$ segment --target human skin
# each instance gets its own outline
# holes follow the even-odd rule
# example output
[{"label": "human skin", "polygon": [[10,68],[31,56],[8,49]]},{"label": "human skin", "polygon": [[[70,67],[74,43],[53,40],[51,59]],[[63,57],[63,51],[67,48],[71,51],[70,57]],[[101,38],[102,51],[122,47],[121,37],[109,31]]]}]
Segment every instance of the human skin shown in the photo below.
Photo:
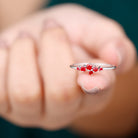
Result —
[{"label": "human skin", "polygon": [[[119,85],[115,84],[115,77],[120,74],[128,72],[129,70],[133,68],[136,61],[136,53],[132,43],[125,34],[121,26],[114,21],[92,11],[76,5],[64,5],[55,7],[39,13],[23,21],[0,34],[1,39],[6,40],[9,49],[1,48],[1,59],[3,58],[1,66],[1,88],[1,103],[2,107],[0,109],[1,116],[14,123],[23,126],[39,127],[52,130],[70,126],[72,122],[76,122],[73,125],[76,130],[83,130],[88,133],[102,134],[109,135],[122,135],[133,129],[136,124],[136,91],[134,91],[133,97],[128,90],[129,89],[123,90],[125,81],[120,81]],[[76,62],[105,62],[116,65],[120,67],[116,72],[111,70],[97,73],[92,77],[84,73],[79,73],[69,68],[69,65]],[[119,110],[118,116],[120,117],[117,123],[111,120],[110,124],[104,122],[105,116],[108,118],[115,115]],[[86,116],[89,116],[89,120],[94,119],[95,123],[91,123],[86,131],[83,127],[84,121]],[[95,87],[99,88],[95,95],[85,94],[82,89],[93,92]],[[128,108],[126,100],[126,95],[124,96],[124,91],[130,99],[130,106],[134,108]],[[115,99],[121,96],[123,100],[119,101],[118,106],[114,106]],[[103,125],[99,124],[96,120],[103,120]],[[17,36],[21,31],[26,32],[17,37]],[[122,110],[120,110],[120,105],[124,105]],[[82,121],[75,121],[82,117]],[[123,130],[121,133],[120,131],[123,125]],[[108,110],[113,114],[108,114]],[[109,127],[112,123],[113,128]],[[118,82],[122,76],[116,81]],[[129,75],[128,79],[132,79]],[[76,125],[81,123],[81,126]],[[132,87],[133,86],[127,85],[126,86]],[[2,93],[6,91],[8,93]]]},{"label": "human skin", "polygon": [[0,24],[0,30],[3,29],[4,29],[10,25],[11,25],[24,18],[28,15],[40,9],[44,4],[48,3],[48,0],[0,0],[0,21],[1,19]]},{"label": "human skin", "polygon": [[130,136],[136,131],[137,131],[138,118],[137,113],[138,105],[137,100],[138,102],[138,88],[137,84],[138,80],[138,66],[136,66],[136,67],[130,70],[129,72],[122,75],[118,75],[116,79],[116,85],[113,94],[111,102],[107,105],[107,107],[103,109],[104,110],[96,114],[86,116],[76,119],[76,120],[72,125],[72,131],[80,133],[88,136],[90,135],[109,136],[113,136],[130,135]]}]

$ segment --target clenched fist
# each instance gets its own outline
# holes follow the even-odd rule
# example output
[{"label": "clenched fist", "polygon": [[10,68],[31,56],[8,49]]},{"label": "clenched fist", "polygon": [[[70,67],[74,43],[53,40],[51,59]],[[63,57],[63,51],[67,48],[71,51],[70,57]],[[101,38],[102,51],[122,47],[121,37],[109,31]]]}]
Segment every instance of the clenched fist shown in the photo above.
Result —
[{"label": "clenched fist", "polygon": [[[89,115],[99,112],[108,104],[111,99],[116,76],[116,74],[120,74],[126,72],[131,69],[134,65],[136,57],[136,53],[132,43],[125,34],[121,26],[114,21],[95,12],[76,5],[62,5],[41,12],[26,19],[0,34],[1,39],[5,40],[7,43],[1,42],[0,51],[0,115],[10,121],[21,126],[40,127],[46,129],[59,129],[68,126],[77,118],[82,116]],[[69,65],[78,62],[103,62],[119,66],[118,71],[109,70],[96,73],[93,76],[72,70]]]}]

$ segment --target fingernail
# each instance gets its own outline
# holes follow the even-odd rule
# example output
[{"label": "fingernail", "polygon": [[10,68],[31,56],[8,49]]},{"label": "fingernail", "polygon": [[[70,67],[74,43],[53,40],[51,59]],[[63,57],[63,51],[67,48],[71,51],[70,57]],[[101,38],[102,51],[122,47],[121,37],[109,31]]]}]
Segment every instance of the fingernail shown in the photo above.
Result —
[{"label": "fingernail", "polygon": [[51,19],[49,20],[45,20],[43,25],[43,29],[49,29],[59,27],[61,27],[57,22]]},{"label": "fingernail", "polygon": [[123,63],[125,53],[123,52],[125,52],[122,46],[118,45],[120,46],[116,46],[115,49],[115,50],[117,54],[118,62],[118,66],[122,65]]},{"label": "fingernail", "polygon": [[32,37],[28,32],[22,31],[20,32],[19,33],[17,37],[18,38],[28,38]]},{"label": "fingernail", "polygon": [[119,48],[117,51],[118,63],[119,66],[122,62],[122,52],[120,52]]},{"label": "fingernail", "polygon": [[6,41],[2,40],[0,40],[0,48],[7,48],[8,47]]},{"label": "fingernail", "polygon": [[95,94],[99,92],[100,92],[100,88],[98,88],[96,87],[89,90],[88,90],[83,87],[82,88],[82,89],[85,93],[90,94]]}]

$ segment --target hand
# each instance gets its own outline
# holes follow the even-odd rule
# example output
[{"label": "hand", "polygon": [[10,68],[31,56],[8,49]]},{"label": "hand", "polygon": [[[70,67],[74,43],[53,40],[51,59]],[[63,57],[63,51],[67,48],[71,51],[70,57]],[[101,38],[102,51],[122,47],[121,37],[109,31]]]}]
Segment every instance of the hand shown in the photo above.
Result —
[{"label": "hand", "polygon": [[[27,19],[1,34],[1,39],[6,39],[10,46],[9,55],[7,49],[1,49],[0,59],[3,58],[1,66],[1,73],[0,81],[1,86],[0,90],[1,98],[1,115],[11,121],[22,126],[28,126],[41,127],[47,129],[58,129],[67,126],[75,119],[81,116],[101,111],[111,99],[112,91],[115,80],[115,72],[113,70],[96,73],[93,78],[84,73],[77,73],[69,68],[70,64],[78,62],[105,62],[120,66],[119,70],[116,73],[122,73],[127,71],[133,67],[135,62],[136,54],[134,47],[131,41],[128,39],[123,30],[116,22],[92,11],[79,6],[69,5],[64,5],[62,6],[58,6],[47,10]],[[15,40],[17,33],[22,30],[24,30],[34,37],[34,40],[30,36],[20,37]],[[50,19],[56,21],[57,23],[47,21],[45,25],[45,29],[41,27],[44,21],[49,20]],[[81,91],[83,90],[92,93],[97,93],[91,95],[85,94]]]}]

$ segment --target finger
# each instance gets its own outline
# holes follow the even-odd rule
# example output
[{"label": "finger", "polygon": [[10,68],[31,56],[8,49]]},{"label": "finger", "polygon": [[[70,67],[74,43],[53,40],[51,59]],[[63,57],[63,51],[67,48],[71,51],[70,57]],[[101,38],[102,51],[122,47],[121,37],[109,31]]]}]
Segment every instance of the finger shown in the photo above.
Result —
[{"label": "finger", "polygon": [[[81,108],[82,108],[81,112],[84,114],[90,114],[101,111],[107,104],[111,99],[113,93],[112,92],[113,86],[115,82],[115,75],[114,71],[110,70],[105,70],[103,71],[95,72],[91,75],[87,74],[89,73],[79,72],[79,73],[77,81],[79,85],[86,95],[85,95],[82,106]],[[92,60],[93,64],[95,62],[104,62],[102,61],[96,60]]]},{"label": "finger", "polygon": [[[0,35],[3,38],[7,38],[7,39],[9,43],[13,42],[17,32],[20,30],[24,30],[25,29],[32,33],[35,37],[38,40],[40,29],[40,27],[44,19],[51,18],[52,18],[58,21],[63,25],[68,34],[71,41],[77,45],[80,45],[92,54],[99,58],[99,57],[103,60],[111,64],[113,64],[119,66],[118,72],[125,72],[132,68],[134,66],[136,59],[136,51],[132,42],[128,39],[121,26],[116,23],[116,22],[97,13],[91,10],[89,10],[83,7],[74,5],[65,5],[61,6],[57,6],[53,8],[57,11],[55,12],[51,12],[52,10],[47,11],[39,14],[29,19],[31,20],[28,19],[21,23],[5,31],[1,34]],[[72,10],[69,9],[71,8]],[[75,20],[78,19],[77,21]],[[78,22],[79,19],[79,24]]]},{"label": "finger", "polygon": [[[106,62],[111,63],[109,64],[117,65],[118,67],[118,72],[125,72],[127,71],[133,67],[136,61],[136,51],[133,44],[127,37],[122,28],[119,24],[114,21],[107,18],[96,13],[93,13],[92,11],[92,15],[88,18],[90,18],[89,20],[85,20],[85,24],[82,27],[86,29],[82,29],[80,39],[80,45],[84,46],[90,53],[95,55],[96,57],[100,58]],[[93,14],[98,17],[95,18],[95,22],[93,22]]]},{"label": "finger", "polygon": [[41,89],[40,78],[38,68],[36,61],[36,53],[35,44],[33,40],[30,36],[26,34],[27,35],[23,35],[16,39],[16,40],[10,50],[9,72],[8,88],[12,109],[13,120],[20,120],[20,122],[30,122],[34,123],[40,116],[42,112],[42,93]]},{"label": "finger", "polygon": [[46,110],[46,122],[43,127],[47,127],[49,129],[58,129],[68,124],[72,120],[80,105],[81,98],[81,94],[80,90],[77,85],[75,72],[70,69],[69,66],[73,61],[72,53],[71,52],[70,48],[69,41],[66,34],[63,29],[63,28],[59,27],[55,22],[51,21],[49,23],[48,21],[46,28],[43,32],[42,35],[40,51],[40,61],[41,69],[44,81],[46,104],[45,102]]},{"label": "finger", "polygon": [[4,115],[2,114],[8,113],[6,112],[10,109],[9,108],[8,96],[6,84],[7,78],[7,69],[8,65],[7,67],[8,63],[8,49],[6,43],[4,41],[0,41],[0,114]]},{"label": "finger", "polygon": [[[118,73],[125,72],[129,70],[133,67],[136,62],[136,52],[135,48],[133,44],[128,38],[125,33],[123,29],[118,23],[113,20],[112,20],[93,11],[83,7],[74,5],[65,5],[60,7],[56,7],[58,10],[54,16],[58,22],[59,21],[64,26],[67,31],[71,41],[77,45],[79,45],[87,50],[91,55],[101,59],[108,63],[119,66],[118,71]],[[66,16],[64,16],[64,12],[66,9]],[[78,19],[79,23],[75,21]],[[63,19],[58,16],[64,17]],[[71,8],[72,10],[69,9]]]}]

